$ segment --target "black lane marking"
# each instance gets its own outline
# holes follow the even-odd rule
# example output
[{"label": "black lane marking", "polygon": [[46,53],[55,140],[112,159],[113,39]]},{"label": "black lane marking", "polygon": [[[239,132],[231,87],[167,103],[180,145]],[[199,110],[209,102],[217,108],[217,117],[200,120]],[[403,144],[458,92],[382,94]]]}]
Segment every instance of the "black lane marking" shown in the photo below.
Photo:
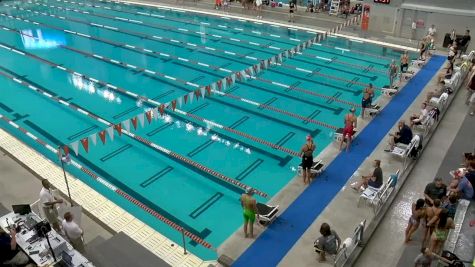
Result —
[{"label": "black lane marking", "polygon": [[119,113],[113,116],[114,119],[117,119],[126,115],[140,108],[136,106],[125,110],[125,111]]},{"label": "black lane marking", "polygon": [[229,126],[227,127],[233,129],[234,129],[249,119],[249,117],[247,116],[243,116],[243,117],[235,122]]},{"label": "black lane marking", "polygon": [[313,119],[321,113],[321,112],[322,111],[317,109],[308,116],[306,117],[307,119],[301,122],[304,124],[308,124],[310,119]]},{"label": "black lane marking", "polygon": [[141,187],[144,188],[148,187],[150,185],[173,170],[174,168],[170,166],[168,166],[153,175],[140,184]]},{"label": "black lane marking", "polygon": [[189,157],[193,157],[207,148],[212,145],[215,141],[211,140],[209,140],[204,143],[200,145],[187,154]]},{"label": "black lane marking", "polygon": [[186,112],[192,114],[208,106],[209,104],[210,103],[206,102]]},{"label": "black lane marking", "polygon": [[68,140],[74,140],[78,138],[80,136],[97,128],[99,127],[95,125],[92,126],[76,133],[68,137]]},{"label": "black lane marking", "polygon": [[231,93],[235,91],[240,88],[238,85],[233,85],[233,86],[225,92],[230,93]]},{"label": "black lane marking", "polygon": [[299,80],[304,80],[310,83],[322,85],[339,90],[346,91],[346,92],[355,94],[356,92],[353,90],[348,89],[343,87],[338,86],[323,82],[321,82],[314,80],[301,77],[287,73],[279,71],[275,69],[267,69],[271,72],[280,73],[278,74],[289,76]]},{"label": "black lane marking", "polygon": [[14,110],[12,109],[6,105],[2,103],[0,103],[0,108],[1,108],[7,112],[10,113]]},{"label": "black lane marking", "polygon": [[173,90],[170,90],[161,94],[157,96],[152,98],[153,100],[157,100],[171,94],[172,93],[176,91],[172,89]]},{"label": "black lane marking", "polygon": [[[321,52],[330,54],[334,55],[338,57],[344,57],[353,59],[364,62],[372,64],[376,64],[381,66],[385,66],[387,64],[378,63],[373,61],[362,59],[364,58],[350,56],[332,52],[320,49],[317,49],[313,47],[310,47],[309,50],[312,50],[317,52],[316,54],[310,53],[311,56],[314,56],[320,54]],[[361,56],[364,57],[364,55]]]},{"label": "black lane marking", "polygon": [[[0,66],[0,69],[4,71],[17,78],[20,78],[26,81],[30,84],[48,93],[53,96],[57,96],[57,94],[47,89],[42,86],[31,80],[26,78],[28,76],[26,75],[20,75],[13,71],[2,66]],[[39,65],[41,65],[40,63]]]},{"label": "black lane marking", "polygon": [[190,82],[195,83],[200,80],[206,77],[204,76],[199,76],[191,80],[190,81]]},{"label": "black lane marking", "polygon": [[300,83],[302,82],[299,81],[295,82],[288,87],[290,88],[286,88],[285,91],[288,92],[292,91],[294,88],[298,87],[298,85],[302,84]]},{"label": "black lane marking", "polygon": [[[77,158],[83,163],[96,173],[116,186],[117,186],[126,193],[132,196],[136,199],[165,217],[170,220],[186,229],[188,231],[196,235],[202,239],[204,239],[212,232],[206,228],[200,232],[185,222],[179,219],[170,213],[153,202],[149,200],[143,196],[137,193],[126,185],[90,161],[79,154]],[[32,122],[27,120],[24,123],[43,136],[47,139],[54,143],[53,147],[54,146],[64,145],[64,143],[57,139],[53,136]],[[239,190],[239,193],[242,193],[242,190]]]},{"label": "black lane marking", "polygon": [[354,77],[351,81],[349,81],[346,85],[347,88],[351,88],[359,79],[358,77]]},{"label": "black lane marking", "polygon": [[261,159],[258,159],[255,161],[247,167],[239,174],[235,177],[235,179],[240,181],[244,179],[246,177],[262,164],[265,161]]},{"label": "black lane marking", "polygon": [[146,135],[151,137],[152,136],[169,127],[173,125],[170,123],[166,123],[147,133]]},{"label": "black lane marking", "polygon": [[191,213],[188,215],[192,218],[195,219],[198,217],[223,197],[225,195],[221,194],[223,193],[217,192],[203,203],[199,206]]},{"label": "black lane marking", "polygon": [[339,98],[342,94],[342,93],[338,91],[331,97],[333,98],[329,98],[326,102],[327,104],[331,104],[335,101],[333,100]]},{"label": "black lane marking", "polygon": [[317,67],[318,68],[315,68],[312,72],[307,74],[306,76],[309,77],[311,77],[317,74],[314,73],[317,72],[317,73],[320,72],[321,68]]},{"label": "black lane marking", "polygon": [[[223,105],[237,109],[238,109],[244,112],[253,114],[259,117],[263,117],[269,120],[276,122],[307,132],[310,130],[290,123],[280,119],[269,116],[259,112],[256,112],[252,110],[238,106],[237,104],[233,104],[219,99],[215,97],[211,97],[213,98],[208,98],[208,100],[220,103]],[[191,92],[182,86],[176,85],[172,85],[185,91],[189,92]],[[253,87],[257,87],[249,84],[246,85]],[[178,65],[183,65],[180,63],[174,63]],[[206,72],[203,70],[198,70],[204,72]]]},{"label": "black lane marking", "polygon": [[[267,89],[263,87],[257,86],[254,84],[255,80],[253,80],[246,83],[243,83],[244,85],[263,91],[267,92],[271,94],[280,96],[285,98],[294,100],[296,101],[305,103],[313,106],[317,106],[320,108],[328,110],[334,113],[338,113],[343,108],[339,107],[332,107],[325,105],[320,104],[312,101],[310,101],[305,98],[301,98],[286,94],[276,91]],[[293,89],[289,88],[285,91],[289,91]],[[238,82],[241,83],[243,82]]]},{"label": "black lane marking", "polygon": [[99,159],[103,162],[105,162],[118,155],[123,152],[132,147],[132,145],[128,144],[125,145],[107,154],[101,158]]},{"label": "black lane marking", "polygon": [[295,133],[294,132],[290,132],[288,133],[277,142],[276,141],[276,145],[281,146],[284,144],[294,136],[295,136]]},{"label": "black lane marking", "polygon": [[[268,106],[269,106],[279,98],[273,97],[267,101],[261,104]],[[265,108],[263,106],[259,106],[259,107],[257,108],[261,110]]]},{"label": "black lane marking", "polygon": [[[229,66],[233,63],[227,62],[219,67],[224,68]],[[255,52],[252,52],[248,54],[252,54]]]},{"label": "black lane marking", "polygon": [[29,117],[29,114],[21,115],[17,113],[14,113],[13,116],[15,117],[12,121],[16,122],[15,121],[21,120],[25,118]]}]

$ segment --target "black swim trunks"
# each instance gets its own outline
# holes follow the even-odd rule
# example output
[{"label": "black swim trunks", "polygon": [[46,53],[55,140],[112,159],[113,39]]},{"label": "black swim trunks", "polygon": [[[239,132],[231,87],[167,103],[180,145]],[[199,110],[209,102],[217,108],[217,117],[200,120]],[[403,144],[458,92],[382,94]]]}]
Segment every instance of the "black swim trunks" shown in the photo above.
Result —
[{"label": "black swim trunks", "polygon": [[313,156],[305,156],[305,154],[302,158],[302,168],[305,169],[310,169],[312,167],[313,161]]}]

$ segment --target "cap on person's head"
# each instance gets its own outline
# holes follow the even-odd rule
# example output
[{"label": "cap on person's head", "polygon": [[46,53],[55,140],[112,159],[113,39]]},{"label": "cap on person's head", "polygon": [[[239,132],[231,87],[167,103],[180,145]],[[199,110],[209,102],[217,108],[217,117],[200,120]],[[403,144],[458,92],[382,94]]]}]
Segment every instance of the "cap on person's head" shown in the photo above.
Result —
[{"label": "cap on person's head", "polygon": [[312,136],[310,134],[306,136],[306,139],[307,141],[311,141],[312,140]]},{"label": "cap on person's head", "polygon": [[371,83],[369,83],[369,87],[373,87],[373,84]]},{"label": "cap on person's head", "polygon": [[354,113],[355,111],[356,113],[356,110],[353,106],[350,110],[350,112]]}]

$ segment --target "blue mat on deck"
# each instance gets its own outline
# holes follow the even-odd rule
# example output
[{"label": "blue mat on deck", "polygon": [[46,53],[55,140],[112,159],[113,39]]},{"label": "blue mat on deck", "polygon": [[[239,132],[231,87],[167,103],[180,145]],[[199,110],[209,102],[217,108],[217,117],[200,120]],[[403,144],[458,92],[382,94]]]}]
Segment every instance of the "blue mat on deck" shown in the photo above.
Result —
[{"label": "blue mat on deck", "polygon": [[[445,57],[439,56],[433,56],[425,66],[403,89],[400,93],[393,98],[380,115],[374,118],[358,136],[353,145],[350,153],[340,153],[326,169],[322,176],[310,185],[281,215],[278,220],[269,227],[235,262],[233,266],[241,266],[245,267],[256,266],[276,266],[339,191],[362,163],[372,152],[406,110],[412,103],[445,61]],[[317,239],[318,233],[314,233]]]}]

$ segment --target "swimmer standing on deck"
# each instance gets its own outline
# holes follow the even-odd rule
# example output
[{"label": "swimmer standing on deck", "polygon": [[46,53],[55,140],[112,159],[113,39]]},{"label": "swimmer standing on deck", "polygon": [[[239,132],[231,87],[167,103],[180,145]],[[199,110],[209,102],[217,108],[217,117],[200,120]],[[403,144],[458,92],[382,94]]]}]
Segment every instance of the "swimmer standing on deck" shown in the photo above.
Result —
[{"label": "swimmer standing on deck", "polygon": [[[249,187],[247,187],[245,192],[241,197],[240,199],[243,210],[244,224],[244,228],[243,228],[245,236],[245,238],[249,238],[248,237],[252,238],[254,237],[253,232],[253,225],[255,221],[256,217],[257,212],[258,213],[256,200],[253,196],[255,190]],[[249,235],[248,233],[248,228],[250,233]]]},{"label": "swimmer standing on deck", "polygon": [[306,142],[302,147],[301,151],[302,159],[302,172],[303,180],[304,184],[308,184],[310,183],[311,175],[311,168],[313,164],[313,153],[316,148],[316,146],[313,141],[312,137],[308,134],[306,138]]},{"label": "swimmer standing on deck", "polygon": [[352,141],[352,137],[354,133],[354,130],[357,126],[357,118],[355,114],[356,110],[353,106],[350,110],[350,113],[347,113],[344,118],[344,125],[345,125],[343,130],[342,137],[340,144],[340,152],[343,144],[347,139],[346,150],[348,152]]}]

